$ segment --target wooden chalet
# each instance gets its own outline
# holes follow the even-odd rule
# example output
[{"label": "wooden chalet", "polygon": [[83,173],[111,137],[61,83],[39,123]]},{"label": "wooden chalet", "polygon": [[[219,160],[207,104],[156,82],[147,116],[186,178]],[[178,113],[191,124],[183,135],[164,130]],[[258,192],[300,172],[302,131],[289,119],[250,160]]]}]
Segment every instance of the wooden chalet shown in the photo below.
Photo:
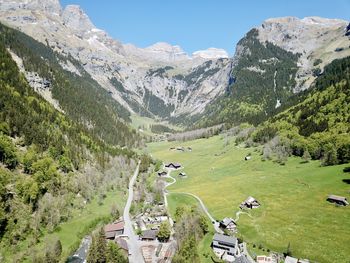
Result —
[{"label": "wooden chalet", "polygon": [[339,196],[335,195],[330,195],[327,197],[327,201],[333,203],[343,206],[345,206],[349,205],[349,202],[348,202],[346,197]]},{"label": "wooden chalet", "polygon": [[177,169],[181,168],[181,164],[177,163],[169,162],[171,163],[165,164],[165,166],[166,168]]}]

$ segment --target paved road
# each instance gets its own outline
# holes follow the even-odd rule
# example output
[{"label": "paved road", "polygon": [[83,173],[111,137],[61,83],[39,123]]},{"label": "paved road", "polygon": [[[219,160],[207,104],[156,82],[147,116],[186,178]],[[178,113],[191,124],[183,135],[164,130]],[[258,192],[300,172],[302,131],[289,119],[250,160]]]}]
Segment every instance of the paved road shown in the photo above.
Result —
[{"label": "paved road", "polygon": [[124,228],[124,234],[128,236],[129,238],[128,242],[129,250],[129,262],[132,263],[143,263],[144,261],[140,248],[139,242],[138,241],[138,237],[134,232],[133,226],[131,221],[129,212],[133,199],[133,188],[134,184],[139,172],[139,170],[140,160],[134,173],[134,174],[130,180],[129,185],[129,192],[127,202],[124,209],[124,213],[123,216],[125,225]]},{"label": "paved road", "polygon": [[[193,197],[199,202],[201,207],[204,212],[208,217],[212,223],[216,232],[219,233],[223,234],[224,232],[220,229],[219,224],[219,222],[216,222],[216,221],[209,212],[208,210],[201,199],[197,196],[191,193],[181,192],[173,192],[179,194],[183,194],[188,195]],[[176,182],[176,179],[171,176],[170,174],[170,170],[168,170],[168,172],[167,176],[164,177],[173,179],[173,182],[167,183],[165,187],[166,188]],[[164,196],[165,204],[167,207],[167,202],[166,198],[167,192],[166,194],[164,190]]]}]

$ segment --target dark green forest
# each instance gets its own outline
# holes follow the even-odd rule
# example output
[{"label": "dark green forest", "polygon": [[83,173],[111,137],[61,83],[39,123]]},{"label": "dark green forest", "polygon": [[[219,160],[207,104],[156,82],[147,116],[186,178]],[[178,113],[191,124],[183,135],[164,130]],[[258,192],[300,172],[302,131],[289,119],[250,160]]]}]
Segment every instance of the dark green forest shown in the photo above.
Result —
[{"label": "dark green forest", "polygon": [[[138,145],[140,139],[138,134],[128,126],[125,122],[130,122],[130,113],[112,98],[109,93],[105,90],[82,68],[80,64],[71,57],[64,57],[55,52],[49,47],[16,30],[10,28],[0,24],[0,38],[1,44],[15,53],[22,59],[26,71],[39,73],[38,75],[50,81],[53,98],[57,100],[61,108],[71,119],[80,123],[89,128],[91,133],[110,144],[122,146],[133,146]],[[76,66],[80,72],[81,76],[62,69],[60,63],[68,60]]]},{"label": "dark green forest", "polygon": [[316,80],[305,100],[277,115],[271,118],[257,127],[256,131],[252,134],[254,141],[263,143],[267,142],[276,136],[279,136],[281,144],[285,144],[290,150],[292,154],[299,156],[309,155],[314,159],[321,159],[324,165],[331,165],[350,162],[350,57],[336,60],[326,66],[323,73]]},{"label": "dark green forest", "polygon": [[262,43],[257,39],[258,30],[252,29],[246,36],[239,41],[238,46],[243,49],[242,54],[234,64],[231,74],[231,83],[225,94],[219,97],[207,107],[206,111],[200,116],[203,118],[194,117],[195,126],[209,126],[221,123],[237,123],[248,122],[253,124],[257,124],[282,110],[282,108],[275,109],[277,99],[281,101],[284,109],[296,102],[292,91],[295,86],[295,76],[298,69],[297,62],[299,54],[294,54],[272,44],[268,42]]}]

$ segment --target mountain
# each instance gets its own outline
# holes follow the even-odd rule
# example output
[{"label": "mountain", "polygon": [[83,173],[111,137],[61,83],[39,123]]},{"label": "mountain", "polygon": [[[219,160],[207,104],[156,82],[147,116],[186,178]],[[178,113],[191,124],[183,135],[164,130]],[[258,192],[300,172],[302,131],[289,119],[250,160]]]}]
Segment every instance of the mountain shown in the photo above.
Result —
[{"label": "mountain", "polygon": [[[130,150],[119,148],[105,142],[94,128],[89,129],[78,120],[70,118],[71,114],[64,114],[56,109],[31,87],[27,80],[28,76],[21,72],[13,58],[13,52],[23,59],[24,66],[36,67],[37,60],[43,65],[36,72],[46,74],[45,60],[57,58],[47,50],[46,57],[29,56],[32,51],[29,47],[43,54],[46,48],[24,34],[0,25],[0,131],[0,246],[1,262],[48,262],[47,258],[39,260],[36,246],[40,246],[41,254],[47,253],[49,247],[44,239],[45,234],[54,232],[64,222],[81,213],[92,200],[97,199],[97,195],[105,196],[107,191],[115,187],[126,188],[127,177],[136,166],[136,154]],[[39,84],[50,85],[62,78],[67,88],[71,88],[71,79],[66,77],[51,60],[49,70],[55,78],[51,83],[36,76],[32,80]],[[112,220],[101,215],[80,233],[87,234],[90,227],[94,227],[104,219]],[[70,112],[69,107],[65,108],[63,104],[59,104],[66,112]],[[60,260],[61,251],[56,257],[55,262]],[[81,112],[81,119],[86,116]],[[123,126],[118,130],[123,132]],[[26,42],[28,46],[22,44]]]},{"label": "mountain", "polygon": [[[231,63],[225,51],[212,48],[204,51],[195,52],[192,57],[186,54],[179,46],[175,46],[165,43],[158,43],[145,48],[139,48],[129,44],[125,44],[113,39],[105,32],[95,27],[83,10],[78,5],[69,5],[62,9],[58,0],[42,1],[22,1],[4,0],[0,12],[0,19],[3,23],[17,28],[53,49],[61,55],[66,57],[70,56],[79,62],[87,73],[117,101],[129,110],[146,116],[166,118],[187,113],[191,114],[200,113],[211,100],[224,91],[228,83],[228,76],[231,69]],[[65,70],[77,73],[76,69],[70,65]],[[201,78],[197,82],[190,79],[197,75]]]},{"label": "mountain", "polygon": [[128,125],[130,113],[121,105],[116,101],[111,98],[110,94],[101,87],[82,67],[79,62],[71,57],[65,57],[54,51],[49,47],[16,30],[12,29],[0,24],[1,44],[5,46],[9,52],[26,79],[34,90],[48,101],[57,109],[66,114],[66,116],[79,123],[92,132],[97,137],[109,144],[130,147],[139,145],[140,141],[140,137],[135,130],[130,129]]},{"label": "mountain", "polygon": [[[101,87],[109,93],[111,97],[130,112],[154,118],[167,119],[171,121],[204,126],[224,122],[245,122],[258,123],[298,102],[301,95],[312,86],[317,76],[321,74],[325,66],[337,58],[342,58],[350,55],[347,31],[348,22],[343,20],[308,17],[301,19],[293,17],[274,18],[266,20],[262,24],[248,32],[238,43],[235,54],[231,59],[224,50],[212,48],[194,52],[191,56],[185,53],[179,46],[160,42],[145,48],[140,48],[130,44],[124,44],[112,38],[104,31],[95,27],[83,10],[78,5],[71,5],[61,8],[58,0],[42,1],[24,1],[4,0],[0,12],[0,19],[5,23],[17,28],[46,45],[68,60],[63,66],[65,70],[80,75],[77,64]],[[77,63],[69,62],[71,56]]]},{"label": "mountain", "polygon": [[262,25],[249,31],[238,43],[234,57],[231,75],[232,80],[226,93],[217,98],[215,102],[211,104],[201,116],[203,117],[197,124],[204,126],[215,123],[228,122],[234,123],[247,122],[257,124],[303,99],[301,95],[308,91],[318,76],[322,75],[324,67],[336,59],[343,58],[350,55],[350,44],[349,37],[345,35],[348,22],[341,20],[312,17],[301,19],[293,17],[267,19]]}]

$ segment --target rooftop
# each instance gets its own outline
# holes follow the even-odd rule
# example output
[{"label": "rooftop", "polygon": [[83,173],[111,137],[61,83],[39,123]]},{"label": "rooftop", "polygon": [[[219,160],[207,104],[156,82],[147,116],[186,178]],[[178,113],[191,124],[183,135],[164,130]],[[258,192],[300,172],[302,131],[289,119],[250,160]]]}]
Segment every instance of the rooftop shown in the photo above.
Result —
[{"label": "rooftop", "polygon": [[123,230],[124,228],[124,221],[118,221],[120,222],[116,222],[111,224],[107,224],[104,228],[105,232],[110,232]]},{"label": "rooftop", "polygon": [[223,234],[215,233],[213,238],[213,242],[214,241],[222,242],[235,245],[237,240],[236,237],[224,235]]}]

